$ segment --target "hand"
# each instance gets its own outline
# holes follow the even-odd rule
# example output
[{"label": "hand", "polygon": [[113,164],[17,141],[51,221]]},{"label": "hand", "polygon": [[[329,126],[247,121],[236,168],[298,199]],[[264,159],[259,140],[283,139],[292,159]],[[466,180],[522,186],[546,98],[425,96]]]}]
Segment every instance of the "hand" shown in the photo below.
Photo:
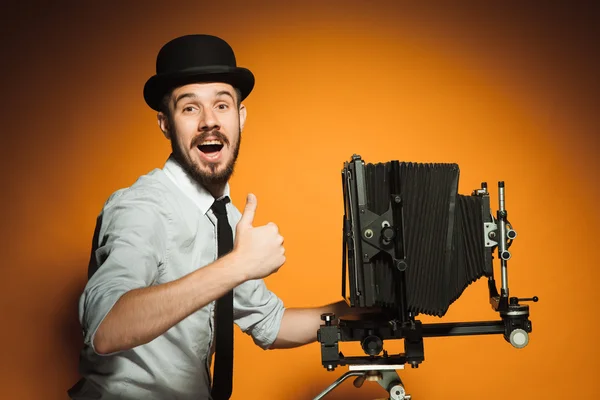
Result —
[{"label": "hand", "polygon": [[242,216],[236,227],[236,238],[233,251],[243,260],[243,264],[249,279],[259,279],[268,276],[277,271],[284,263],[286,259],[284,254],[285,250],[283,246],[283,238],[279,233],[278,227],[273,223],[258,227],[252,226],[257,204],[256,198],[253,194],[249,194],[247,198],[247,202]]}]

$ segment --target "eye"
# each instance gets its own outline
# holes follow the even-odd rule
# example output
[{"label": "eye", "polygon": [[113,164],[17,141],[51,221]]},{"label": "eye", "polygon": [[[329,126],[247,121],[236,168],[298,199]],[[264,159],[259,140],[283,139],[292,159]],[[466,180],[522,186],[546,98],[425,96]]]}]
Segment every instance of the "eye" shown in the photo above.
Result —
[{"label": "eye", "polygon": [[191,106],[187,106],[183,108],[183,112],[185,113],[189,113],[194,112],[196,108],[190,105]]},{"label": "eye", "polygon": [[224,103],[219,103],[217,106],[218,109],[221,110],[225,110],[229,108],[228,104]]}]

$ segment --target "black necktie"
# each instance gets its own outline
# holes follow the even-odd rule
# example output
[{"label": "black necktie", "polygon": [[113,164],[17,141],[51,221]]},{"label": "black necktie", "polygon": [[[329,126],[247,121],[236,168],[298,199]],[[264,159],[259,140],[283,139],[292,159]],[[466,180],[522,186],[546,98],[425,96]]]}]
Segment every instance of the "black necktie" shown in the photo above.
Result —
[{"label": "black necktie", "polygon": [[[216,305],[216,351],[214,371],[214,379],[211,394],[214,400],[225,400],[230,398],[232,391],[233,355],[233,291],[230,291],[217,300]],[[218,256],[219,258],[228,253],[233,249],[233,238],[232,231],[227,218],[226,205],[230,200],[227,196],[214,202],[212,209],[217,218]]]}]

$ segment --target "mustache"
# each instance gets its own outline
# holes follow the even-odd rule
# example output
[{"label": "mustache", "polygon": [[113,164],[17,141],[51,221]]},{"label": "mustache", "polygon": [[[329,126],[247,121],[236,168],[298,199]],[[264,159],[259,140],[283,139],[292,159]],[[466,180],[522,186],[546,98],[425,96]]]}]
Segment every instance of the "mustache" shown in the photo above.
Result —
[{"label": "mustache", "polygon": [[214,130],[210,131],[206,131],[195,137],[192,141],[192,147],[197,147],[209,137],[213,137],[221,141],[224,145],[228,145],[228,147],[230,143],[228,139],[224,134],[217,130]]}]

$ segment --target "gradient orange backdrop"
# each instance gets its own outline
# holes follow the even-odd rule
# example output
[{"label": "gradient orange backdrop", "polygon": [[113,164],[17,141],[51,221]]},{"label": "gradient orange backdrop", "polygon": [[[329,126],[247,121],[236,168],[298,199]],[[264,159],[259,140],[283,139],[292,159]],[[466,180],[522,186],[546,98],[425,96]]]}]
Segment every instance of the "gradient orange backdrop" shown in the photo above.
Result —
[{"label": "gradient orange backdrop", "polygon": [[[167,40],[182,34],[201,32],[220,35],[234,46],[239,63],[255,72],[258,85],[247,101],[248,118],[238,167],[232,185],[234,202],[242,208],[247,191],[258,195],[257,225],[274,220],[285,235],[288,263],[266,282],[289,306],[317,306],[340,299],[342,195],[340,173],[343,163],[355,152],[368,161],[457,162],[461,168],[460,191],[467,194],[484,180],[490,183],[495,207],[496,181],[505,180],[509,218],[519,234],[508,266],[511,295],[541,297],[531,308],[533,330],[528,348],[515,350],[499,336],[425,339],[425,361],[419,369],[400,371],[413,400],[462,399],[600,399],[597,289],[600,275],[596,262],[598,219],[598,62],[596,44],[598,19],[591,8],[523,5],[443,2],[418,6],[400,2],[352,1],[254,2],[131,2],[84,6],[82,2],[60,6],[46,1],[5,9],[2,28],[2,198],[0,306],[0,399],[64,399],[66,390],[78,379],[77,364],[81,341],[77,318],[77,299],[85,283],[88,254],[96,216],[108,195],[166,160],[170,147],[157,128],[155,114],[143,103],[142,86],[153,72],[156,53]],[[321,365],[318,343],[294,350],[262,351],[237,329],[234,399],[311,399],[345,371],[326,372]],[[486,284],[482,280],[470,286],[442,321],[488,320],[496,317],[488,304]],[[348,380],[325,399],[371,399],[385,394],[374,382],[356,390]],[[342,351],[358,354],[357,346],[342,344]],[[390,351],[400,350],[398,344],[388,343]]]}]

